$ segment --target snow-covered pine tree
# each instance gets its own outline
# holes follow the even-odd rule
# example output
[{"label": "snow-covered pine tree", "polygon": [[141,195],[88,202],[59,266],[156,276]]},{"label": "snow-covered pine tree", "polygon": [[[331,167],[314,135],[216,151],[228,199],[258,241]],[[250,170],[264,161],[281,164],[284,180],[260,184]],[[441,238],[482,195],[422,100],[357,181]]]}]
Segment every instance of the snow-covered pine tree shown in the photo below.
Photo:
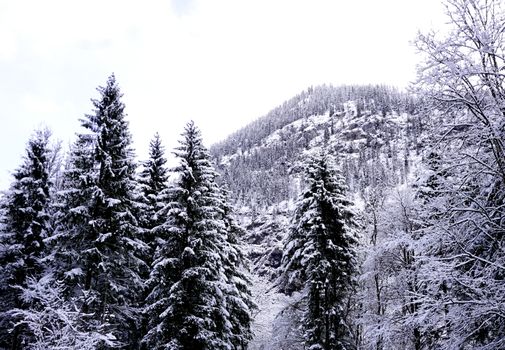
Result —
[{"label": "snow-covered pine tree", "polygon": [[157,214],[166,206],[167,197],[168,173],[166,165],[165,151],[158,133],[156,133],[150,142],[149,147],[149,159],[144,162],[141,172],[139,173],[138,180],[140,191],[141,212],[139,216],[140,225],[144,230],[143,241],[150,246],[149,258],[147,262],[150,266],[152,262],[152,257],[155,250],[156,244],[152,229],[163,223],[163,217]]},{"label": "snow-covered pine tree", "polygon": [[240,241],[240,237],[244,236],[244,229],[238,225],[233,216],[233,209],[229,203],[229,193],[226,189],[220,188],[222,217],[224,224],[224,233],[227,238],[227,244],[221,252],[224,265],[224,271],[227,278],[224,288],[225,297],[232,327],[230,340],[234,349],[247,349],[247,345],[253,336],[251,329],[252,317],[251,312],[256,306],[253,301],[251,291],[249,287],[250,283],[247,273],[246,258],[241,248]]},{"label": "snow-covered pine tree", "polygon": [[[60,286],[59,295],[61,310],[68,310],[75,306],[79,312],[72,327],[82,333],[73,335],[79,337],[83,334],[93,335],[110,334],[103,337],[107,342],[112,341],[109,325],[99,319],[93,314],[94,310],[89,308],[88,304],[91,300],[100,298],[98,292],[90,286],[94,267],[93,262],[96,258],[96,233],[91,226],[95,194],[98,189],[96,185],[97,171],[94,148],[96,135],[90,132],[77,134],[77,139],[71,147],[62,176],[60,189],[55,196],[55,206],[58,210],[55,215],[55,231],[48,243],[50,252],[55,283]],[[97,344],[101,342],[99,337],[93,337]],[[48,300],[41,299],[42,304]]]},{"label": "snow-covered pine tree", "polygon": [[358,225],[351,207],[352,203],[346,198],[346,187],[344,178],[336,169],[331,155],[326,150],[322,150],[310,160],[306,169],[307,188],[299,198],[285,246],[282,267],[283,271],[279,281],[281,289],[288,294],[302,290],[306,293],[307,309],[304,317],[306,330],[305,337],[309,349],[348,349],[350,334],[346,317],[348,309],[347,303],[349,295],[355,283],[355,275],[357,271],[357,229]]},{"label": "snow-covered pine tree", "polygon": [[89,134],[78,134],[77,139],[71,147],[62,177],[61,189],[56,195],[55,205],[58,209],[54,234],[49,241],[52,249],[55,277],[64,283],[64,294],[71,294],[70,297],[82,298],[82,290],[77,290],[82,283],[81,279],[86,269],[84,262],[88,261],[88,254],[93,251],[93,234],[90,226],[92,201],[96,183],[96,177],[93,144],[94,146],[94,135]]},{"label": "snow-covered pine tree", "polygon": [[134,214],[137,204],[134,199],[136,186],[134,155],[129,127],[124,111],[125,105],[121,100],[122,94],[113,74],[108,79],[105,87],[98,87],[101,99],[93,101],[95,111],[82,122],[84,127],[95,133],[95,159],[98,170],[92,208],[91,226],[95,235],[94,246],[95,254],[90,256],[85,277],[84,291],[95,291],[99,298],[90,300],[88,312],[92,311],[101,321],[110,323],[114,334],[130,348],[134,348],[137,341],[138,297],[145,286],[138,272],[145,263],[139,257],[147,247],[139,238],[139,227]]},{"label": "snow-covered pine tree", "polygon": [[105,87],[99,87],[100,99],[93,101],[95,112],[82,120],[82,125],[88,132],[80,134],[73,148],[69,166],[65,173],[64,190],[60,193],[63,206],[61,225],[57,238],[59,249],[56,265],[62,267],[58,276],[65,276],[66,286],[71,288],[70,296],[81,300],[78,304],[84,314],[91,314],[92,318],[88,320],[90,327],[101,327],[103,332],[112,332],[126,348],[135,348],[138,339],[139,299],[145,284],[139,275],[140,269],[146,265],[139,257],[147,247],[139,238],[140,232],[135,214],[136,210],[135,193],[136,188],[134,155],[131,146],[131,138],[124,111],[124,105],[121,101],[121,93],[113,74],[108,79]]},{"label": "snow-covered pine tree", "polygon": [[[175,170],[180,176],[171,191],[172,202],[168,204],[168,212],[167,221],[155,229],[160,243],[156,252],[150,282],[154,287],[148,298],[149,305],[146,311],[150,315],[149,330],[144,339],[144,345],[150,349],[182,349],[186,350],[223,349],[238,349],[245,348],[250,335],[249,330],[250,315],[243,317],[242,311],[247,310],[249,302],[243,300],[249,293],[239,286],[238,273],[227,271],[231,266],[227,259],[233,264],[230,252],[234,249],[229,243],[223,216],[223,204],[220,191],[215,181],[216,174],[210,162],[208,153],[202,142],[200,132],[191,121],[185,128],[180,144],[175,153],[181,163]],[[240,319],[245,323],[239,328],[236,323]],[[245,304],[237,307],[232,301]]]},{"label": "snow-covered pine tree", "polygon": [[48,218],[47,211],[50,201],[50,185],[48,170],[48,141],[49,133],[45,131],[36,131],[28,143],[23,164],[14,172],[14,180],[9,191],[5,195],[2,200],[2,220],[0,234],[0,348],[21,349],[29,336],[27,330],[21,325],[16,327],[10,332],[16,321],[11,312],[14,308],[25,310],[28,306],[21,297],[21,291],[16,287],[24,287],[29,276],[38,278],[43,269],[41,261],[44,249],[44,240],[47,236],[47,224]]},{"label": "snow-covered pine tree", "polygon": [[[149,158],[142,163],[142,168],[138,176],[138,196],[139,203],[138,214],[139,222],[142,232],[142,239],[147,245],[149,249],[142,255],[147,268],[142,271],[141,276],[145,279],[149,279],[149,276],[159,239],[156,235],[154,229],[164,222],[166,213],[164,210],[168,201],[168,171],[166,167],[166,163],[165,152],[159,134],[156,132],[149,145]],[[151,293],[156,281],[150,284],[147,284],[144,290],[144,295],[142,299],[143,314],[140,323],[140,332],[141,338],[145,336],[149,322],[149,318],[144,307],[146,306],[145,300]]]}]

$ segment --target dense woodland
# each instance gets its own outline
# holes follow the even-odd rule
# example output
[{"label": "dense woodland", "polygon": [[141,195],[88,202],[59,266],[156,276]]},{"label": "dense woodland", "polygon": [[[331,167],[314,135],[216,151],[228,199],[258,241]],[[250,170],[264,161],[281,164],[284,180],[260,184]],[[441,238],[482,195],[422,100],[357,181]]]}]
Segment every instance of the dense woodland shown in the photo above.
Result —
[{"label": "dense woodland", "polygon": [[193,123],[188,123],[175,153],[180,165],[172,171],[179,176],[169,184],[164,153],[159,136],[155,135],[150,144],[150,156],[137,173],[120,90],[113,75],[99,90],[101,98],[93,101],[94,111],[82,119],[83,132],[79,134],[61,168],[57,149],[51,148],[48,132],[37,131],[28,143],[23,163],[14,173],[14,182],[2,199],[1,274],[1,325],[0,346],[7,349],[101,349],[110,348],[145,349],[244,349],[251,337],[250,327],[252,302],[242,253],[237,239],[240,229],[234,221],[226,193],[215,181],[217,174],[213,169],[199,131]]},{"label": "dense woodland", "polygon": [[163,142],[158,134],[152,136],[148,160],[136,161],[120,88],[113,74],[99,90],[91,113],[81,119],[82,128],[66,153],[47,130],[37,130],[27,143],[25,155],[0,203],[0,349],[259,349],[263,350],[302,349],[505,349],[505,150],[505,12],[499,0],[447,0],[449,32],[420,34],[414,42],[422,59],[417,82],[406,92],[387,86],[313,86],[207,150],[197,127],[189,121],[174,152],[179,165],[169,170]]}]

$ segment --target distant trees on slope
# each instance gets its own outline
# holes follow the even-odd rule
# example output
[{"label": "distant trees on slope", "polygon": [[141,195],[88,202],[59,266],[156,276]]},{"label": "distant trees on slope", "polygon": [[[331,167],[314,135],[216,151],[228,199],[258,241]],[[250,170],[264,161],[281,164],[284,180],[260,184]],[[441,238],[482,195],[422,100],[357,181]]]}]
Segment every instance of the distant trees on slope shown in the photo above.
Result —
[{"label": "distant trees on slope", "polygon": [[[311,88],[276,108],[266,115],[233,134],[223,141],[212,146],[211,153],[222,176],[221,181],[229,185],[233,195],[233,199],[247,205],[268,206],[281,201],[296,198],[296,191],[292,190],[293,184],[291,180],[293,174],[299,173],[299,164],[302,160],[304,151],[325,142],[330,143],[335,150],[347,154],[357,153],[368,159],[376,156],[380,150],[390,147],[395,140],[403,136],[403,129],[416,144],[423,127],[423,112],[421,100],[410,94],[400,92],[393,88],[385,86],[329,86],[324,85]],[[391,120],[391,115],[400,115],[407,112],[408,118],[406,125]],[[327,116],[326,121],[313,125],[312,117]],[[397,150],[389,149],[391,158],[396,157]],[[349,157],[348,162],[355,162],[354,157]],[[357,141],[363,138],[363,144]]]},{"label": "distant trees on slope", "polygon": [[274,109],[264,116],[231,135],[225,140],[212,146],[211,153],[220,156],[233,154],[239,149],[244,151],[260,145],[261,141],[273,132],[297,120],[314,115],[321,115],[328,112],[332,115],[344,111],[343,104],[351,100],[358,101],[357,110],[370,109],[374,114],[379,113],[385,115],[392,110],[405,111],[413,114],[416,108],[415,99],[412,95],[400,92],[396,88],[383,85],[371,85],[367,86],[351,85],[334,86],[330,85],[321,85],[315,87],[311,87]]}]

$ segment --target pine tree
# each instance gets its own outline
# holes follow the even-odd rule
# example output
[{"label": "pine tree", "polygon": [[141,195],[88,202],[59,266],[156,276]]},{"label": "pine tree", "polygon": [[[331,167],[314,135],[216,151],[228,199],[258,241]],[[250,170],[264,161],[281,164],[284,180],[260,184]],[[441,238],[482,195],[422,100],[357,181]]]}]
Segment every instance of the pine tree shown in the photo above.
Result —
[{"label": "pine tree", "polygon": [[[141,171],[138,176],[138,191],[140,205],[138,211],[139,224],[142,231],[142,240],[147,244],[148,248],[143,255],[143,259],[146,264],[146,269],[143,269],[141,275],[144,279],[148,280],[154,257],[155,252],[160,239],[154,229],[158,226],[163,223],[166,213],[164,209],[168,201],[168,194],[167,189],[168,185],[168,171],[166,168],[166,160],[160,136],[157,132],[149,144],[149,159],[143,162]],[[149,316],[143,308],[140,324],[140,336],[145,337],[149,321]],[[145,299],[151,294],[154,284],[146,284],[143,294],[142,301],[142,308],[146,306]]]},{"label": "pine tree", "polygon": [[246,262],[246,258],[241,248],[240,239],[244,234],[244,229],[237,224],[233,217],[233,210],[229,203],[229,193],[226,189],[221,189],[221,207],[222,219],[224,223],[224,233],[227,238],[227,244],[221,252],[224,265],[224,272],[228,282],[224,289],[225,297],[231,325],[231,336],[230,340],[234,349],[247,349],[247,345],[252,338],[251,324],[252,320],[251,312],[256,306],[252,300],[252,295],[249,287],[250,281],[247,275]]},{"label": "pine tree", "polygon": [[[167,221],[156,228],[160,243],[157,249],[149,284],[155,286],[148,298],[147,314],[151,315],[148,331],[143,343],[150,349],[236,349],[245,348],[250,336],[248,307],[246,286],[238,286],[241,282],[232,279],[239,273],[229,271],[241,263],[232,260],[231,253],[234,249],[229,242],[223,215],[223,203],[220,191],[215,181],[216,174],[211,165],[207,151],[203,145],[199,131],[192,122],[187,125],[175,153],[181,164],[175,169],[180,177],[171,190],[172,202],[168,204],[168,212]],[[242,326],[236,325],[241,318],[244,322]],[[233,301],[241,305],[232,305]]]},{"label": "pine tree", "polygon": [[59,210],[56,214],[56,222],[55,235],[51,238],[51,242],[54,258],[54,269],[59,280],[64,281],[65,292],[72,293],[75,297],[83,292],[75,290],[86,269],[83,263],[88,260],[88,255],[93,249],[93,235],[90,221],[93,196],[96,184],[95,165],[93,147],[94,137],[90,134],[78,134],[77,139],[71,147],[69,157],[66,163],[62,178],[61,190],[56,194],[56,206]]},{"label": "pine tree", "polygon": [[[159,215],[165,206],[167,201],[168,173],[166,166],[167,161],[164,154],[164,148],[162,145],[160,135],[156,133],[150,143],[149,148],[149,159],[143,163],[142,171],[140,172],[138,181],[140,188],[141,203],[143,204],[141,208],[140,221],[141,227],[145,229],[144,238],[144,242],[150,246],[150,250],[149,255],[152,256],[156,246],[155,237],[152,230],[163,222],[163,217]],[[148,264],[152,262],[150,258]]]},{"label": "pine tree", "polygon": [[44,250],[44,240],[47,236],[47,224],[48,218],[47,211],[50,201],[50,185],[48,170],[48,143],[49,133],[45,131],[37,131],[33,137],[29,140],[23,164],[14,174],[14,181],[3,199],[2,206],[2,224],[0,234],[0,347],[9,347],[13,349],[20,349],[30,335],[20,326],[16,326],[12,333],[8,333],[16,321],[11,312],[15,308],[24,310],[28,307],[21,297],[21,293],[17,287],[24,287],[28,277],[39,277],[43,270],[42,258]]},{"label": "pine tree", "polygon": [[131,146],[131,139],[124,111],[124,105],[121,101],[121,93],[113,74],[108,80],[106,86],[97,88],[102,98],[93,101],[96,114],[88,115],[81,122],[87,132],[79,135],[73,150],[64,181],[65,189],[61,192],[63,207],[60,234],[57,238],[59,247],[57,265],[63,266],[59,273],[65,277],[67,288],[71,289],[70,295],[78,299],[83,313],[93,315],[89,321],[90,327],[99,327],[105,332],[112,332],[120,342],[129,348],[135,348],[138,338],[138,328],[139,298],[145,285],[138,272],[146,265],[139,257],[147,247],[139,238],[140,233],[135,213],[137,209],[135,194],[136,189],[134,155]]},{"label": "pine tree", "polygon": [[80,313],[76,321],[76,327],[90,334],[109,334],[103,339],[112,340],[116,339],[109,333],[110,325],[100,320],[93,314],[94,310],[87,306],[89,302],[100,297],[97,291],[91,288],[91,277],[94,267],[92,262],[96,257],[96,234],[92,227],[94,199],[98,190],[96,182],[97,174],[94,147],[96,136],[92,133],[80,133],[71,148],[62,177],[61,189],[56,193],[56,213],[54,234],[49,243],[52,257],[54,275],[57,284],[61,285],[61,309],[68,309],[73,306],[77,308]]},{"label": "pine tree", "polygon": [[353,288],[357,265],[356,255],[357,236],[355,215],[350,208],[351,203],[346,197],[345,180],[334,167],[332,158],[325,150],[311,159],[306,170],[308,186],[299,198],[286,244],[283,260],[283,271],[280,281],[281,290],[289,294],[298,290],[306,290],[308,309],[305,314],[306,342],[310,349],[348,349],[349,331],[346,316],[347,307],[346,305],[350,292]]}]

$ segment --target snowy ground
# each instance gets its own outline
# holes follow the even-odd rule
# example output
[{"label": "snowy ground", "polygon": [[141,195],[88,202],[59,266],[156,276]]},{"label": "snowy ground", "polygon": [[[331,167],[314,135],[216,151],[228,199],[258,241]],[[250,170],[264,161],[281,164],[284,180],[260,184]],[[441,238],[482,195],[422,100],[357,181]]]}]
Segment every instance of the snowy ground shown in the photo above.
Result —
[{"label": "snowy ground", "polygon": [[275,288],[272,287],[272,283],[260,276],[252,275],[252,290],[253,296],[258,308],[255,312],[253,326],[254,337],[250,344],[249,349],[254,350],[267,350],[273,336],[272,332],[274,328],[274,322],[277,315],[291,302],[291,298],[283,294],[276,292]]}]

